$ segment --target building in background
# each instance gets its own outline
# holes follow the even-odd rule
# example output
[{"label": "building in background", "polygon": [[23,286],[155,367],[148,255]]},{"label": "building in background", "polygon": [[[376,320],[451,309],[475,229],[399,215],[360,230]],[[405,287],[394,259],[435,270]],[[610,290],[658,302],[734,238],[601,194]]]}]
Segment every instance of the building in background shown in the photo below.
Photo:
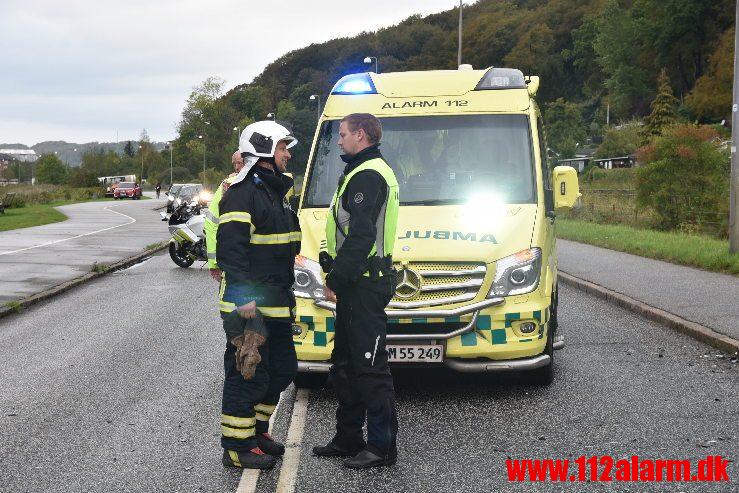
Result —
[{"label": "building in background", "polygon": [[38,157],[37,153],[32,149],[3,148],[0,148],[0,160],[9,161],[33,162],[37,161]]},{"label": "building in background", "polygon": [[594,163],[599,167],[603,169],[630,168],[634,167],[636,161],[635,156],[623,156],[619,157],[600,159],[594,160]]}]

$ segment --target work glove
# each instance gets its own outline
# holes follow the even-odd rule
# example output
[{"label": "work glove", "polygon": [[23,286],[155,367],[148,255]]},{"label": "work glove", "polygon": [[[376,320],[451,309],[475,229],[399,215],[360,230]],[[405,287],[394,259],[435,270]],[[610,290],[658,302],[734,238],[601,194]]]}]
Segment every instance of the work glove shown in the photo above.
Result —
[{"label": "work glove", "polygon": [[245,318],[239,310],[235,310],[224,318],[224,329],[227,335],[228,340],[237,348],[235,356],[236,358],[236,368],[246,380],[253,378],[257,366],[261,360],[258,349],[267,340],[267,332],[263,317],[258,310],[251,312],[251,318]]},{"label": "work glove", "polygon": [[266,341],[266,338],[260,334],[247,329],[244,334],[233,339],[231,342],[237,348],[236,353],[236,368],[245,380],[249,380],[254,377],[257,365],[261,362],[261,357],[258,350],[261,345]]}]

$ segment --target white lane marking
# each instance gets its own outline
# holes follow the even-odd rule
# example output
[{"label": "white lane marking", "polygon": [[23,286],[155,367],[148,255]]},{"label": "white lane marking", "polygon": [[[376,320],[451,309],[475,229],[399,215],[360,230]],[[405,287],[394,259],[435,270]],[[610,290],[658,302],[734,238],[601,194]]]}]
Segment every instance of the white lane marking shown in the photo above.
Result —
[{"label": "white lane marking", "polygon": [[16,250],[0,253],[0,256],[17,253],[33,249],[47,246],[83,237],[114,229],[132,224],[136,222],[136,219],[117,211],[110,209],[111,206],[107,206],[103,209],[120,215],[132,220],[129,222],[110,227],[63,239],[53,241]]},{"label": "white lane marking", "polygon": [[289,429],[286,442],[286,451],[283,457],[281,470],[276,489],[276,493],[293,493],[295,490],[303,436],[307,412],[308,400],[310,393],[309,389],[298,389],[295,401]]},{"label": "white lane marking", "polygon": [[[236,493],[254,493],[256,490],[258,478],[259,478],[260,470],[254,469],[244,469],[237,488]],[[270,418],[269,425],[269,431],[271,434],[274,421],[283,399],[284,392],[280,396],[280,398]]]}]

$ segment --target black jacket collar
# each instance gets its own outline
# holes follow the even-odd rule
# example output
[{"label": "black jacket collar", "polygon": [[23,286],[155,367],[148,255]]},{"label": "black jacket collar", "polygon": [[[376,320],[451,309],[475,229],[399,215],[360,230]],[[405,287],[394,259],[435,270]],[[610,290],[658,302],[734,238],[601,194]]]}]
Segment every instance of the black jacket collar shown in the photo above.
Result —
[{"label": "black jacket collar", "polygon": [[379,148],[379,143],[366,148],[354,155],[350,156],[345,154],[340,156],[341,158],[346,164],[344,171],[344,175],[346,175],[363,163],[369,160],[377,158],[382,158]]},{"label": "black jacket collar", "polygon": [[256,165],[253,168],[254,175],[265,184],[268,189],[282,199],[293,185],[293,180],[288,176],[277,171]]}]

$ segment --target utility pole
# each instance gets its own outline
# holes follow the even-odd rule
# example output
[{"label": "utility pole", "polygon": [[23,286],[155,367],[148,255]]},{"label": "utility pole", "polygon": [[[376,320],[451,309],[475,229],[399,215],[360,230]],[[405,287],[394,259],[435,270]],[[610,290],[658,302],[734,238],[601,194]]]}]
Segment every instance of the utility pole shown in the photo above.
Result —
[{"label": "utility pole", "polygon": [[309,96],[309,99],[317,102],[317,121],[320,121],[321,111],[321,100],[320,95],[316,94]]},{"label": "utility pole", "polygon": [[143,145],[139,145],[139,148],[141,156],[141,175],[139,179],[139,182],[142,189],[143,189],[143,183],[144,163],[144,158]]},{"label": "utility pole", "polygon": [[171,142],[169,143],[170,157],[170,188],[173,182],[173,143]]},{"label": "utility pole", "polygon": [[[739,29],[735,34],[734,69],[733,92],[732,123],[731,164],[730,200],[729,215],[729,249],[730,253],[739,253],[739,164],[737,161],[737,141],[739,137],[739,79],[737,71],[739,68]],[[739,0],[735,7],[735,19],[739,27]]]},{"label": "utility pole", "polygon": [[463,20],[463,16],[462,11],[463,5],[462,0],[460,0],[459,7],[459,15],[458,38],[458,51],[457,66],[459,67],[462,63],[462,38]]}]

